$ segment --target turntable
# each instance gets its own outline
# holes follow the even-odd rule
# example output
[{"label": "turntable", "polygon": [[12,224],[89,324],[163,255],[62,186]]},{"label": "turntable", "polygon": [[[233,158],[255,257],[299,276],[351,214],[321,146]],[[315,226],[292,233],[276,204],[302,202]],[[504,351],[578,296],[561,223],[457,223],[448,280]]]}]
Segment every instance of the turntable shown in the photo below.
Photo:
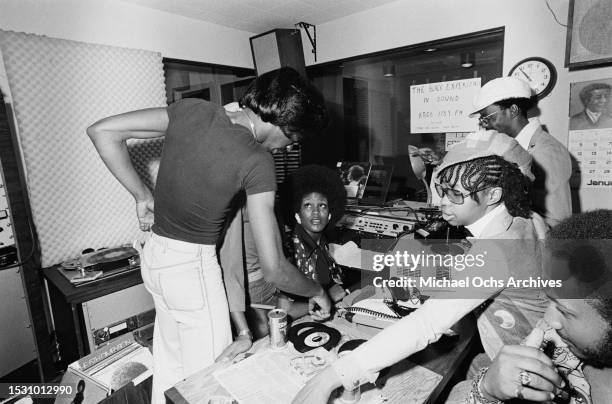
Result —
[{"label": "turntable", "polygon": [[140,264],[139,255],[137,250],[130,246],[122,246],[114,248],[107,248],[81,255],[80,257],[65,261],[56,269],[74,285],[78,286],[91,283],[98,280],[105,279],[131,272],[138,269]]},{"label": "turntable", "polygon": [[96,270],[104,272],[113,270],[118,268],[122,268],[139,265],[138,260],[139,255],[137,250],[130,246],[125,246],[121,247],[100,250],[80,256],[80,261],[83,268],[87,269]]}]

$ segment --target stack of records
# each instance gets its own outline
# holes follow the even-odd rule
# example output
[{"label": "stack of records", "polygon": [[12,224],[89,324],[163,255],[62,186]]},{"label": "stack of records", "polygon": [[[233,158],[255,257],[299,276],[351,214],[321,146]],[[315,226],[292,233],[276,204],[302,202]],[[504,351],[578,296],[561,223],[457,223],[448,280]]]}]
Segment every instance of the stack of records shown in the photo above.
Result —
[{"label": "stack of records", "polygon": [[69,365],[61,383],[64,393],[56,397],[55,404],[84,403],[97,403],[113,392],[130,383],[136,385],[152,375],[153,357],[149,349],[139,344],[130,333],[117,338],[94,352]]}]

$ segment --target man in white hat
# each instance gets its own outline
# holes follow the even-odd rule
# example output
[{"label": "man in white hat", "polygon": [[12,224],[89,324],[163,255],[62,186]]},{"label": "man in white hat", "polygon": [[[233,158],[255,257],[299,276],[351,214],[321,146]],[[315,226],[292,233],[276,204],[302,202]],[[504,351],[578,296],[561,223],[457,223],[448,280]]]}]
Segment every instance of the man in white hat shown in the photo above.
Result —
[{"label": "man in white hat", "polygon": [[528,110],[534,106],[531,88],[525,81],[512,77],[502,77],[490,81],[483,86],[474,101],[474,111],[470,116],[479,116],[480,125],[486,129],[492,129],[510,136],[516,139],[520,145],[532,155],[534,162],[532,170],[536,178],[533,188],[533,210],[541,214],[545,219],[548,225],[552,226],[572,214],[569,181],[572,171],[570,155],[567,148],[542,128],[537,120],[528,121],[527,114]]}]

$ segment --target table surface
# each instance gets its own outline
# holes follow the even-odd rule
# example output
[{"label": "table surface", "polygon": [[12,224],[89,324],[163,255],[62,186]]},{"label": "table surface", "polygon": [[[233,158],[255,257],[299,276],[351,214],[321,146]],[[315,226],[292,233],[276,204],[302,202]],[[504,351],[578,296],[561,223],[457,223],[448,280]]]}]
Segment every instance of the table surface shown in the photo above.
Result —
[{"label": "table surface", "polygon": [[[443,340],[431,345],[422,351],[394,365],[382,372],[379,381],[383,384],[382,388],[370,384],[362,387],[362,402],[367,401],[363,399],[368,390],[370,399],[374,394],[385,397],[387,403],[406,403],[408,398],[415,399],[414,385],[419,385],[420,381],[414,379],[414,371],[410,372],[410,377],[405,375],[418,364],[442,377],[433,389],[418,392],[422,398],[422,402],[435,403],[440,395],[466,358],[470,350],[476,331],[475,320],[471,314],[462,319],[452,329],[459,334],[459,338],[453,341]],[[167,402],[175,404],[194,404],[198,403],[207,404],[209,398],[216,395],[229,396],[228,392],[218,384],[213,375],[214,372],[228,366],[227,364],[214,364],[209,367],[200,371],[180,382],[165,392]],[[330,325],[338,329],[344,334],[348,334],[355,338],[367,338],[368,336],[353,325],[340,318],[335,318]],[[258,351],[268,346],[267,338],[255,342],[253,350]],[[423,385],[428,384],[423,380]]]},{"label": "table surface", "polygon": [[57,269],[58,265],[43,270],[44,275],[61,293],[69,304],[78,304],[103,296],[125,289],[138,284],[142,283],[142,280],[139,269],[135,269],[121,273],[109,278],[101,279],[85,285],[81,285],[77,287],[68,281]]}]

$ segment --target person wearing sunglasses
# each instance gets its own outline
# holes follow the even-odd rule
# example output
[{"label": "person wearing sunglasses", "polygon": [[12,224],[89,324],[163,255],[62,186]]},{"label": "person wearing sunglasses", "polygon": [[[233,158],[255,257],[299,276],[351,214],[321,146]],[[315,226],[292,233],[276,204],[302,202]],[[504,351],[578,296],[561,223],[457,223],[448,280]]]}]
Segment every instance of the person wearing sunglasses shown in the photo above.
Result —
[{"label": "person wearing sunglasses", "polygon": [[488,82],[481,88],[474,101],[474,109],[469,117],[478,117],[480,126],[487,130],[495,130],[516,139],[520,145],[532,155],[533,159],[532,171],[536,178],[533,188],[533,210],[542,215],[549,226],[553,226],[561,220],[570,216],[572,211],[571,204],[570,185],[569,181],[572,173],[572,166],[570,156],[566,147],[544,130],[537,119],[527,119],[527,112],[535,106],[535,99],[532,95],[532,91],[528,83],[521,79],[513,77],[504,77],[494,79]]},{"label": "person wearing sunglasses", "polygon": [[[483,276],[506,274],[508,269],[519,269],[536,277],[542,273],[538,242],[544,238],[546,225],[541,217],[530,210],[531,197],[530,190],[534,177],[530,170],[532,158],[514,139],[494,130],[481,133],[473,133],[449,151],[434,172],[435,187],[441,199],[441,209],[444,219],[454,225],[465,226],[472,234],[472,246],[475,252],[480,243],[499,243],[500,260],[491,260],[480,270]],[[350,390],[361,384],[375,381],[379,371],[413,354],[439,339],[443,333],[471,311],[475,311],[481,340],[485,353],[475,357],[471,369],[477,370],[491,362],[501,347],[507,344],[519,344],[543,316],[547,306],[546,296],[540,287],[508,287],[502,286],[469,291],[464,298],[430,298],[417,310],[388,327],[347,355],[339,359],[308,382],[293,400],[295,404],[325,403],[333,389],[341,385]],[[451,276],[460,277],[468,274],[454,271]]]}]

